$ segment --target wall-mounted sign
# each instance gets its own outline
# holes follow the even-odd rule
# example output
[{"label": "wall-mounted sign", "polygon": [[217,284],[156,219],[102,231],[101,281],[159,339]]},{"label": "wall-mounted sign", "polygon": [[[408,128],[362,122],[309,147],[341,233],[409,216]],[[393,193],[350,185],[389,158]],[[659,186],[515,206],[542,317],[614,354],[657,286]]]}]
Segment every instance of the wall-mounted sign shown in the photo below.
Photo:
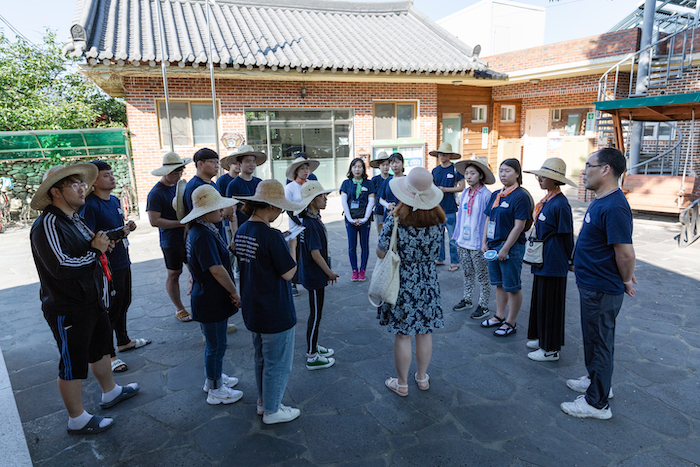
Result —
[{"label": "wall-mounted sign", "polygon": [[489,131],[488,127],[482,127],[482,132],[481,149],[488,149],[488,139]]}]

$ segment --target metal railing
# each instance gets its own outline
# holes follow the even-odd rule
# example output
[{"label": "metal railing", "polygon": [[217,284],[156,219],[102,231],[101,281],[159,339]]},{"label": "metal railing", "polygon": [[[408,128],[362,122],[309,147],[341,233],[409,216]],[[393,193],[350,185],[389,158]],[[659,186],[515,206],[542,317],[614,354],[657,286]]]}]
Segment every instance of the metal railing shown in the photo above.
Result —
[{"label": "metal railing", "polygon": [[[680,159],[681,155],[681,144],[683,140],[683,135],[675,126],[665,122],[659,122],[659,126],[656,132],[656,140],[653,154],[657,155],[629,167],[628,172],[633,173],[641,173],[648,176],[650,167],[659,164],[658,174],[663,176],[667,172],[667,175],[677,176],[679,172]],[[668,125],[670,130],[669,133],[668,146],[670,146],[666,151],[659,153],[661,142],[661,125]],[[666,155],[674,154],[671,163],[668,163]],[[636,172],[633,170],[644,167],[643,173],[640,169]]]}]

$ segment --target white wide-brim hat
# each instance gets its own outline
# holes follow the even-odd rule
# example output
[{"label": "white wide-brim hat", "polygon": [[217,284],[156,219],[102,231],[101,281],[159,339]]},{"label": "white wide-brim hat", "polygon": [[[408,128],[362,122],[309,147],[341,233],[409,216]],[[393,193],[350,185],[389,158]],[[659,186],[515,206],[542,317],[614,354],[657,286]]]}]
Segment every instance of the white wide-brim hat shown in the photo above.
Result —
[{"label": "white wide-brim hat", "polygon": [[304,164],[309,164],[310,174],[320,166],[320,162],[316,160],[310,159],[306,159],[302,157],[298,157],[286,168],[286,176],[287,180],[294,180],[294,175],[297,169]]},{"label": "white wide-brim hat", "polygon": [[284,187],[277,179],[268,179],[260,182],[257,186],[254,195],[250,196],[235,196],[235,199],[242,201],[254,201],[268,204],[287,211],[297,211],[303,209],[304,205],[300,203],[293,202],[287,199],[285,195]]},{"label": "white wide-brim hat", "polygon": [[152,171],[152,175],[157,176],[163,176],[167,175],[177,169],[184,166],[193,160],[190,158],[181,158],[177,153],[173,152],[167,152],[163,157],[163,162],[162,166]]},{"label": "white wide-brim hat", "polygon": [[187,185],[187,181],[180,179],[176,185],[176,192],[171,204],[173,209],[175,210],[178,221],[183,219],[186,214],[184,199],[184,193]]},{"label": "white wide-brim hat", "polygon": [[415,167],[405,177],[392,178],[389,183],[390,188],[395,197],[403,203],[410,206],[415,210],[430,210],[439,205],[443,198],[444,194],[438,187],[434,185],[432,174],[426,169],[422,167]]},{"label": "white wide-brim hat", "polygon": [[217,189],[211,185],[206,184],[198,187],[192,192],[192,198],[193,208],[188,215],[181,219],[180,223],[185,224],[211,212],[237,205],[238,201],[232,198],[228,198],[222,197]]},{"label": "white wide-brim hat", "polygon": [[429,155],[433,156],[438,157],[442,154],[447,154],[451,160],[461,159],[461,155],[453,151],[452,145],[447,142],[442,142],[437,151],[429,151]]},{"label": "white wide-brim hat", "polygon": [[75,176],[88,185],[85,191],[86,196],[97,178],[99,171],[96,165],[89,163],[77,164],[68,166],[58,165],[51,167],[44,173],[41,184],[34,195],[30,205],[31,208],[37,210],[44,210],[51,202],[49,195],[49,190],[57,183],[63,179],[71,176]]},{"label": "white wide-brim hat", "polygon": [[228,155],[220,160],[221,167],[225,170],[229,170],[230,164],[239,158],[245,156],[254,156],[256,159],[256,166],[259,166],[266,162],[267,158],[264,152],[256,151],[252,146],[248,145],[241,145],[236,151],[228,153]]},{"label": "white wide-brim hat", "polygon": [[475,158],[467,160],[462,160],[455,163],[455,168],[460,174],[464,175],[467,167],[474,166],[478,168],[483,172],[485,177],[483,183],[486,185],[494,184],[496,180],[494,175],[487,163],[480,159]]},{"label": "white wide-brim hat", "polygon": [[566,177],[566,163],[561,158],[554,157],[545,160],[540,170],[524,170],[525,173],[529,173],[554,180],[559,182],[568,184],[574,187],[579,187],[576,183]]},{"label": "white wide-brim hat", "polygon": [[381,151],[376,157],[375,159],[369,162],[370,167],[375,168],[379,168],[380,164],[383,162],[388,161],[390,156],[387,152],[383,151]]},{"label": "white wide-brim hat", "polygon": [[328,194],[332,192],[336,191],[336,189],[332,189],[324,190],[322,185],[320,182],[313,180],[304,183],[301,188],[301,193],[302,199],[300,203],[303,205],[303,208],[297,211],[293,211],[296,216],[303,211],[309,204],[312,201],[318,196],[324,194]]}]

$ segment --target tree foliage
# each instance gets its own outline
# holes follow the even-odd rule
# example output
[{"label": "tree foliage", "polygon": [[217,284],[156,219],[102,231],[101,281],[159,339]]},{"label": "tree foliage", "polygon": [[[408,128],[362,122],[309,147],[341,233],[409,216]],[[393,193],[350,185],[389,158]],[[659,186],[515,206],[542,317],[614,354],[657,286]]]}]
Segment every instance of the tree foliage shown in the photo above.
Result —
[{"label": "tree foliage", "polygon": [[126,110],[124,101],[107,95],[72,66],[75,62],[64,57],[61,52],[62,44],[56,42],[54,33],[47,29],[42,44],[35,46],[20,37],[13,43],[0,30],[0,131],[30,130],[39,129],[68,129],[126,125]]}]

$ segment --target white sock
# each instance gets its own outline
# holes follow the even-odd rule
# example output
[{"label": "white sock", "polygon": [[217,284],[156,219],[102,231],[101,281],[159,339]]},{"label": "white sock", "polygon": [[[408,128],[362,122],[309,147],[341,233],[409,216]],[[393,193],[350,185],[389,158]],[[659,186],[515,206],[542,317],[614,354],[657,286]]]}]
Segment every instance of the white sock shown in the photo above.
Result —
[{"label": "white sock", "polygon": [[92,416],[91,414],[84,410],[78,417],[72,418],[74,417],[69,417],[68,428],[72,430],[78,430],[83,428],[91,420]]},{"label": "white sock", "polygon": [[309,362],[310,363],[315,361],[317,357],[317,355],[319,354],[315,353],[312,355],[307,355],[307,362]]},{"label": "white sock", "polygon": [[105,403],[113,401],[114,399],[120,395],[122,391],[122,387],[119,385],[115,385],[115,386],[112,390],[105,393],[102,393],[102,402]]}]

